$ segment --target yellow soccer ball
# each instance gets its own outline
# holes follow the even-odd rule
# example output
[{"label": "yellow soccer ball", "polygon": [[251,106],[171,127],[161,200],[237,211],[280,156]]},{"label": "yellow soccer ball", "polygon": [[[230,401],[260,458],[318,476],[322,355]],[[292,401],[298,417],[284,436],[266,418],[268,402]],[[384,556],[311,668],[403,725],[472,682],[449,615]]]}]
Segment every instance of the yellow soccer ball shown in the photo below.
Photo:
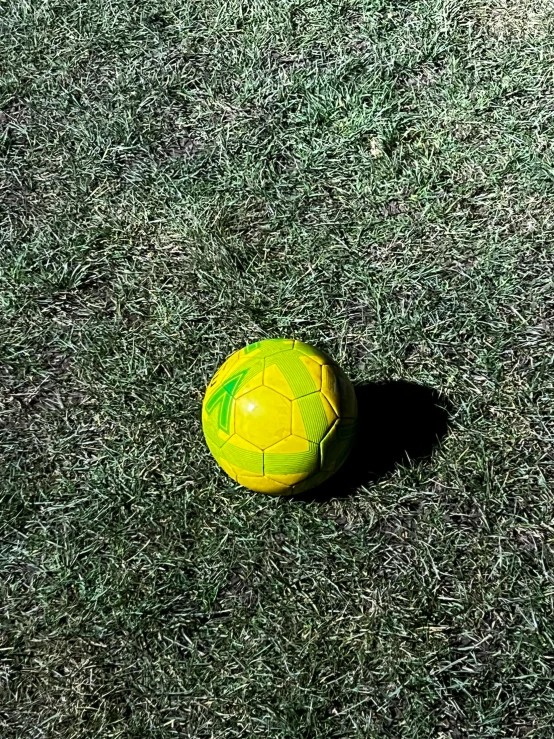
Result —
[{"label": "yellow soccer ball", "polygon": [[318,485],[335,473],[347,458],[354,441],[357,415],[357,403],[353,386],[342,370],[329,356],[305,343],[290,339],[270,339],[253,343],[234,353],[218,369],[207,388],[202,407],[202,425],[208,447],[218,463],[230,477],[245,487],[258,492],[276,495],[293,495]]}]

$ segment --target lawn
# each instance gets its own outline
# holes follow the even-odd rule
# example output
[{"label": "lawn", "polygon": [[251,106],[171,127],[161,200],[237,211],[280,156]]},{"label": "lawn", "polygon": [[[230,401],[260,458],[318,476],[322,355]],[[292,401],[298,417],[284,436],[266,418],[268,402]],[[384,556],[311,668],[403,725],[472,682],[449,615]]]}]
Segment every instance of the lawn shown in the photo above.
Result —
[{"label": "lawn", "polygon": [[[551,0],[160,0],[6,0],[0,6],[0,731],[2,739],[478,739],[552,739],[554,715],[554,10]],[[223,359],[249,342],[283,335],[321,347],[339,362],[359,390],[361,427],[357,446],[346,468],[320,490],[295,500],[265,496],[240,488],[216,466],[203,440],[199,412],[206,385]]]}]

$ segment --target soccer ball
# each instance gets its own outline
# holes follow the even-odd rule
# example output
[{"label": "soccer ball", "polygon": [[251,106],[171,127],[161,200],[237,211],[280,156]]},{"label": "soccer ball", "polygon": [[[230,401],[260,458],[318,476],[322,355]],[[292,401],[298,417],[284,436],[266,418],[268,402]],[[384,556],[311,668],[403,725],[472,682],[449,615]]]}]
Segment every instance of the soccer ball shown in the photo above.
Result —
[{"label": "soccer ball", "polygon": [[207,444],[216,461],[230,477],[245,487],[258,492],[276,495],[293,495],[318,485],[335,473],[347,458],[354,440],[357,414],[357,403],[353,386],[342,370],[329,356],[305,343],[290,339],[270,339],[253,343],[234,353],[219,368],[207,388],[202,407],[202,425]]}]

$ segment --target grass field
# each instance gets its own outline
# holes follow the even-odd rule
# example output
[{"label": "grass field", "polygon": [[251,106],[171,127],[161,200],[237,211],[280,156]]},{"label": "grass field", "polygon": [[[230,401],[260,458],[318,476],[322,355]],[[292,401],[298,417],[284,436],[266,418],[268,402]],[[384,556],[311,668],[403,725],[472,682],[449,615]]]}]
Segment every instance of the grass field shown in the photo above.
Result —
[{"label": "grass field", "polygon": [[[554,4],[549,0],[228,0],[142,0],[8,0],[0,5],[0,311],[0,736],[4,739],[256,739],[411,739],[552,738],[554,721]],[[347,468],[321,490],[297,500],[273,498],[243,490],[217,469],[201,436],[200,407],[206,384],[225,356],[253,340],[293,336],[331,353],[358,387],[363,418],[358,446]]]}]

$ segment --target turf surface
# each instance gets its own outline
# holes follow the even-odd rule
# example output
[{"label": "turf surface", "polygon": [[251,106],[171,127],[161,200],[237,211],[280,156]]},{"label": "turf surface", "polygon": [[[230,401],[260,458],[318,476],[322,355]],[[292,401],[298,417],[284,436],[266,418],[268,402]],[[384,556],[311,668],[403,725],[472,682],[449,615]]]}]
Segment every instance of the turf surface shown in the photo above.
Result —
[{"label": "turf surface", "polygon": [[[553,667],[554,289],[553,5],[549,0],[402,0],[204,1],[6,0],[0,10],[0,239],[0,734],[3,738],[390,739],[551,738],[554,719]],[[228,354],[251,341],[274,336],[296,337],[331,353],[358,386],[364,421],[355,456],[342,474],[314,496],[292,501],[252,494],[232,483],[212,462],[200,431],[200,402],[211,375]]]}]

